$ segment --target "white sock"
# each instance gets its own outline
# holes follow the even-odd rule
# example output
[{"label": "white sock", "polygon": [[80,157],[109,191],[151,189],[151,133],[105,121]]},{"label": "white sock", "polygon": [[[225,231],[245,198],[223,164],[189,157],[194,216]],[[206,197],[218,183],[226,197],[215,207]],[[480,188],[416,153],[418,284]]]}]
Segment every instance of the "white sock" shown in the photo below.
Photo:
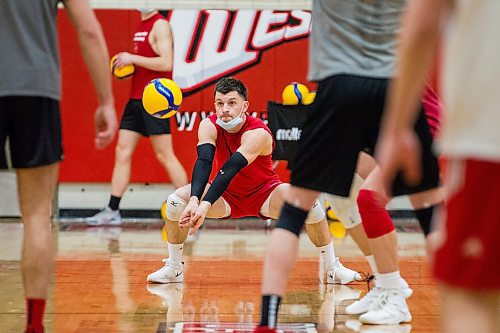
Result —
[{"label": "white sock", "polygon": [[377,286],[382,288],[393,289],[395,288],[400,289],[409,288],[409,287],[406,281],[400,276],[400,272],[398,271],[394,271],[396,272],[387,273],[381,274],[383,273],[378,273],[377,278]]},{"label": "white sock", "polygon": [[179,244],[173,244],[169,242],[168,243],[168,249],[169,259],[171,260],[173,264],[180,266],[182,265],[182,261],[183,243]]},{"label": "white sock", "polygon": [[324,246],[318,248],[319,251],[325,266],[325,270],[327,271],[331,269],[335,264],[335,260],[336,258],[334,248],[332,240],[330,243]]},{"label": "white sock", "polygon": [[379,272],[378,271],[375,260],[373,256],[374,255],[368,255],[370,256],[365,256],[366,259],[369,264],[370,267],[373,274],[375,275]]}]

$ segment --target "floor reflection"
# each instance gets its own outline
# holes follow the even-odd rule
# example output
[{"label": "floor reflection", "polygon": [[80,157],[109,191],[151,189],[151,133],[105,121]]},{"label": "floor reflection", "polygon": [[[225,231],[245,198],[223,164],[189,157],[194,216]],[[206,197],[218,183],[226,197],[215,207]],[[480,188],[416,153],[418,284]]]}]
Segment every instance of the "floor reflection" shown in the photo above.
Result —
[{"label": "floor reflection", "polygon": [[[215,332],[219,329],[244,332],[250,331],[259,318],[260,306],[260,286],[263,254],[269,233],[265,230],[203,230],[187,241],[185,248],[185,283],[163,284],[146,284],[146,276],[161,265],[161,259],[167,256],[165,242],[162,238],[161,227],[111,227],[91,228],[75,225],[57,233],[59,248],[55,274],[48,305],[46,333],[121,332],[128,333],[191,332],[197,327],[204,326],[197,332]],[[311,327],[285,326],[295,323],[312,323],[318,332],[437,332],[437,292],[422,257],[423,249],[422,237],[418,234],[400,232],[401,271],[413,288],[414,294],[408,301],[414,317],[411,325],[383,326],[361,325],[355,316],[345,314],[345,307],[368,291],[365,283],[359,283],[346,286],[321,284],[319,277],[321,272],[317,252],[305,235],[301,236],[299,261],[290,280],[280,313],[280,321],[283,330],[310,330]],[[0,224],[0,280],[0,332],[20,332],[24,324],[24,302],[19,266],[19,246],[23,229],[17,224]],[[336,240],[336,252],[349,267],[366,273],[370,269],[350,238]]]}]

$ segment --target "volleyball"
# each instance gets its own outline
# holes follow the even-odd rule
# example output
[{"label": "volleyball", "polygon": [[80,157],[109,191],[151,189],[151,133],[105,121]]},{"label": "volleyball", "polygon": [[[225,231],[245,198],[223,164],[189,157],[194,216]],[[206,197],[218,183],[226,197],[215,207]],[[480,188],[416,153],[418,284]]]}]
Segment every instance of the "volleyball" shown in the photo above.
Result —
[{"label": "volleyball", "polygon": [[143,92],[142,103],[145,110],[151,115],[157,118],[165,119],[173,116],[178,110],[182,101],[182,92],[178,85],[172,80],[164,78],[159,78],[151,81],[145,87]]},{"label": "volleyball", "polygon": [[305,85],[295,82],[293,82],[285,87],[282,93],[282,97],[283,105],[296,105],[300,104],[305,96],[309,94],[309,90]]},{"label": "volleyball", "polygon": [[332,208],[329,202],[327,201],[325,201],[325,209],[328,220],[339,221],[338,217],[337,217]]},{"label": "volleyball", "polygon": [[315,99],[316,95],[316,92],[311,92],[305,96],[302,100],[302,103],[305,105],[309,105],[313,103]]},{"label": "volleyball", "polygon": [[337,221],[333,221],[329,223],[329,229],[331,236],[332,236],[337,239],[342,239],[346,236],[347,232],[345,228],[341,222]]},{"label": "volleyball", "polygon": [[110,68],[111,72],[116,78],[121,79],[125,79],[133,75],[135,71],[135,67],[133,64],[124,66],[124,67],[119,68],[114,64],[116,59],[117,55],[116,55],[111,58],[110,63]]},{"label": "volleyball", "polygon": [[167,207],[167,201],[164,201],[161,206],[160,211],[161,216],[164,221],[168,220],[167,219],[166,211]]}]

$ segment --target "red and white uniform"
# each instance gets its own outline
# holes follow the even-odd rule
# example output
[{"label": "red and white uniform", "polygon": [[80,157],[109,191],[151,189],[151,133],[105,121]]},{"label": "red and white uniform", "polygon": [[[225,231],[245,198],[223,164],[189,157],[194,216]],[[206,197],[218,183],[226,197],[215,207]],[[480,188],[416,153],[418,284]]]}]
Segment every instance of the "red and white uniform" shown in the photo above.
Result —
[{"label": "red and white uniform", "polygon": [[449,168],[446,175],[451,194],[447,203],[444,230],[444,241],[435,254],[434,271],[437,279],[448,285],[473,290],[481,290],[500,291],[500,266],[498,262],[500,255],[500,216],[498,210],[500,187],[500,94],[497,89],[500,85],[500,40],[497,33],[500,29],[500,21],[497,16],[500,11],[500,0],[462,0],[455,2],[455,15],[448,25],[443,63],[442,87],[441,89],[445,111],[440,147],[442,152],[448,159]]},{"label": "red and white uniform", "polygon": [[[156,57],[158,56],[152,48],[149,42],[149,35],[155,22],[159,20],[167,20],[164,16],[159,13],[141,22],[133,37],[134,46],[133,53],[145,57]],[[142,99],[142,96],[144,88],[151,80],[158,78],[172,78],[172,71],[154,71],[136,65],[134,74],[132,78],[132,84],[130,94],[130,99]]]},{"label": "red and white uniform", "polygon": [[[267,218],[259,214],[260,209],[273,190],[282,183],[273,168],[272,154],[263,156],[259,156],[251,163],[239,171],[233,179],[222,196],[231,207],[231,218],[247,217],[251,216]],[[217,130],[215,165],[217,171],[241,145],[241,137],[247,131],[260,128],[264,128],[272,136],[270,129],[266,126],[262,120],[251,116],[247,116],[244,124],[240,131],[236,133],[229,133],[216,124],[217,116],[213,113],[209,118],[215,126]]]}]

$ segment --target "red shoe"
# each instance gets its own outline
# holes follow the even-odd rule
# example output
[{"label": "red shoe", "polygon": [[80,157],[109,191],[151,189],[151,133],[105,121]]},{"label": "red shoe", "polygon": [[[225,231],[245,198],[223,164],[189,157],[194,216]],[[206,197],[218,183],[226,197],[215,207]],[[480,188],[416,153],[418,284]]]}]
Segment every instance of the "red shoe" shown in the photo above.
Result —
[{"label": "red shoe", "polygon": [[273,329],[267,326],[257,326],[254,330],[253,332],[256,333],[275,333],[278,331],[275,329]]}]

